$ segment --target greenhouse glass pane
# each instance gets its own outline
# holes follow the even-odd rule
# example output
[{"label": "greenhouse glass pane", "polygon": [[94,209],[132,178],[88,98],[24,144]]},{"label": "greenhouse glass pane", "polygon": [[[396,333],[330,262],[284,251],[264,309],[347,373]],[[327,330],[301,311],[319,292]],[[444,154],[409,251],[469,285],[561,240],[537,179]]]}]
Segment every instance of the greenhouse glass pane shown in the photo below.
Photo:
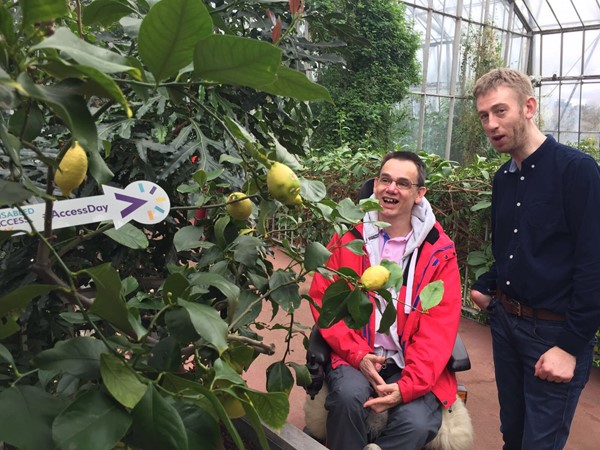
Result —
[{"label": "greenhouse glass pane", "polygon": [[[515,0],[515,6],[522,14],[529,27],[535,31],[539,30],[539,28],[536,21],[535,16],[529,5],[532,3],[528,0],[526,2],[522,0]],[[537,5],[537,2],[534,3]]]},{"label": "greenhouse glass pane", "polygon": [[585,36],[584,71],[583,69],[584,74],[600,74],[600,58],[598,58],[598,54],[600,51],[600,30],[588,30],[585,32]]},{"label": "greenhouse glass pane", "polygon": [[600,133],[600,82],[585,82],[582,87],[582,100],[581,123],[581,131]]},{"label": "greenhouse glass pane", "polygon": [[449,14],[454,15],[458,14],[457,13],[457,0],[446,0],[445,2],[445,6],[444,11]]},{"label": "greenhouse glass pane", "polygon": [[493,13],[492,18],[493,24],[497,27],[501,29],[507,29],[508,25],[508,17],[509,13],[507,3],[503,0],[495,0],[493,7]]},{"label": "greenhouse glass pane", "polygon": [[[559,18],[560,24],[562,28],[566,28],[578,26],[583,25],[577,14],[571,2],[563,0],[546,0],[550,5],[555,14]],[[587,0],[583,2],[579,1],[579,3],[584,3],[586,2],[591,3],[590,0]]]},{"label": "greenhouse glass pane", "polygon": [[[532,37],[531,49],[532,53],[532,75],[541,75],[541,63],[542,65],[541,56],[541,35],[537,34]],[[528,57],[525,53],[524,58]]]},{"label": "greenhouse glass pane", "polygon": [[537,99],[539,103],[538,108],[538,113],[540,114],[541,122],[541,128],[547,132],[558,129],[559,107],[559,88],[558,84],[546,84],[544,83],[541,88],[541,98]]},{"label": "greenhouse glass pane", "polygon": [[559,129],[561,132],[566,131],[570,131],[579,132],[580,101],[580,96],[581,84],[565,84],[562,85],[561,91],[560,112],[560,118]]},{"label": "greenhouse glass pane", "polygon": [[434,97],[428,97],[426,105],[423,141],[423,150],[429,153],[434,153],[444,157],[445,148],[446,134],[448,118],[448,100],[444,98]]},{"label": "greenhouse glass pane", "polygon": [[582,31],[575,32],[563,33],[563,55],[562,76],[580,76],[582,73],[582,57],[583,33]]},{"label": "greenhouse glass pane", "polygon": [[554,135],[555,139],[556,137],[559,142],[566,144],[575,145],[578,141],[578,133],[571,132],[567,132],[559,131],[558,136]]},{"label": "greenhouse glass pane", "polygon": [[560,76],[560,68],[561,66],[560,55],[557,50],[561,48],[560,34],[552,34],[542,36],[542,71],[541,76],[546,77],[552,76],[555,74]]},{"label": "greenhouse glass pane", "polygon": [[514,68],[518,70],[523,70],[526,66],[526,43],[524,38],[520,36],[513,36],[510,41],[510,49],[508,63],[508,67]]},{"label": "greenhouse glass pane", "polygon": [[580,16],[585,24],[590,25],[596,24],[600,24],[600,8],[596,1],[586,0],[574,0],[573,2]]},{"label": "greenhouse glass pane", "polygon": [[[537,23],[542,30],[551,30],[560,28],[557,19],[550,8],[545,0],[524,0],[529,6],[531,12],[534,16]],[[570,2],[562,0],[565,4]]]}]

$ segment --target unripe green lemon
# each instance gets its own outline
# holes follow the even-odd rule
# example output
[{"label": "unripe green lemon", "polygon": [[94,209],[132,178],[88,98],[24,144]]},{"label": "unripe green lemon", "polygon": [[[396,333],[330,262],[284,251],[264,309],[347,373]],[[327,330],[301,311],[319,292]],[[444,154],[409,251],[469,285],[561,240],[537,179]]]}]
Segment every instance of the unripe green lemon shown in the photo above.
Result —
[{"label": "unripe green lemon", "polygon": [[229,418],[236,419],[244,416],[246,413],[242,404],[240,400],[226,393],[221,394],[223,395],[219,395],[219,399],[225,410]]},{"label": "unripe green lemon", "polygon": [[274,162],[269,170],[267,174],[267,185],[269,193],[272,197],[287,205],[296,204],[297,198],[300,192],[300,182],[294,171],[284,164],[278,162]]},{"label": "unripe green lemon", "polygon": [[79,187],[85,178],[88,167],[88,159],[85,151],[76,140],[71,148],[67,151],[62,159],[54,176],[54,183],[58,186],[65,197],[70,196],[71,192],[78,187]]},{"label": "unripe green lemon", "polygon": [[246,194],[239,192],[234,192],[227,197],[227,202],[233,202],[231,201],[241,198],[245,199],[232,203],[228,203],[226,206],[227,211],[232,218],[238,220],[247,220],[252,213],[252,201],[248,198]]},{"label": "unripe green lemon", "polygon": [[366,269],[362,275],[361,278],[362,283],[366,289],[371,290],[377,290],[383,288],[389,279],[390,277],[390,272],[384,267],[380,265],[373,265]]}]

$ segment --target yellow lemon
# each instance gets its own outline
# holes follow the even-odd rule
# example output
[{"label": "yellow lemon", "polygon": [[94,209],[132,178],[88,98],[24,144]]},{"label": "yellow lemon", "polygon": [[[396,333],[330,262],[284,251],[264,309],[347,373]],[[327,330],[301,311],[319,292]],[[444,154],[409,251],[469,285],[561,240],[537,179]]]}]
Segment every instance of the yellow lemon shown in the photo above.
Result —
[{"label": "yellow lemon", "polygon": [[252,213],[252,201],[248,198],[246,194],[239,192],[234,192],[227,197],[227,202],[231,202],[242,197],[244,199],[233,203],[229,203],[226,206],[227,211],[232,218],[238,220],[247,220]]},{"label": "yellow lemon", "polygon": [[361,278],[362,283],[366,289],[371,290],[377,290],[383,288],[389,279],[390,277],[390,272],[384,267],[380,265],[374,265],[366,269],[362,275]]},{"label": "yellow lemon", "polygon": [[88,167],[88,159],[85,151],[76,140],[68,151],[67,151],[62,159],[54,176],[55,184],[58,186],[65,197],[69,196],[73,190],[80,186],[86,176]]},{"label": "yellow lemon", "polygon": [[246,414],[243,406],[241,401],[234,397],[225,393],[219,396],[219,399],[225,410],[229,418],[234,419],[240,418]]},{"label": "yellow lemon", "polygon": [[269,170],[267,174],[267,185],[269,193],[272,197],[287,205],[297,204],[296,202],[300,192],[300,182],[294,171],[284,164],[278,162],[274,162]]}]

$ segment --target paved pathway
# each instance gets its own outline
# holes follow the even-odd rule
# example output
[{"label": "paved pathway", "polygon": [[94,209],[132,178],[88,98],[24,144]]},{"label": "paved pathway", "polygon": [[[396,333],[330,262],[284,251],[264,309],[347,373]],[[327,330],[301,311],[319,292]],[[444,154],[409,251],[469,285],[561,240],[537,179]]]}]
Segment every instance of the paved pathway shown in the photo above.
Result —
[{"label": "paved pathway", "polygon": [[[492,450],[501,449],[502,443],[499,427],[497,393],[494,378],[491,350],[491,338],[488,327],[463,317],[460,327],[460,333],[469,353],[472,364],[472,370],[458,374],[459,381],[467,386],[468,392],[467,406],[473,422],[475,433],[474,450]],[[596,450],[600,448],[600,369],[595,368],[583,393],[575,416],[566,450]],[[245,376],[250,386],[260,389],[265,389],[265,370],[272,363],[280,359],[285,347],[285,335],[282,331],[276,330],[266,334],[265,341],[276,344],[277,354],[272,356],[261,355]],[[287,420],[300,429],[304,427],[303,406],[306,396],[303,389],[295,386],[290,396],[290,413]],[[302,339],[300,335],[291,344],[292,355],[287,360],[305,364],[305,351],[302,344]],[[293,318],[297,322],[310,326],[314,323],[307,304],[303,305]],[[262,321],[269,322],[271,317],[270,308],[265,308],[260,317]],[[278,252],[276,264],[285,258]],[[273,323],[285,317],[280,312]],[[308,286],[308,282],[300,288],[305,292]]]}]

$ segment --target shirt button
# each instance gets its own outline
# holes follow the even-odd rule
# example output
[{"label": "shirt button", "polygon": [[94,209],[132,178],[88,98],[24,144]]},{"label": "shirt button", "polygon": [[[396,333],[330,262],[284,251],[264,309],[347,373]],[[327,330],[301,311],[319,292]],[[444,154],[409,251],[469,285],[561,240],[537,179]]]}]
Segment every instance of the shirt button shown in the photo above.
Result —
[{"label": "shirt button", "polygon": [[521,206],[521,202],[517,202],[516,206],[519,207]]},{"label": "shirt button", "polygon": [[509,259],[513,259],[514,255],[511,255],[510,254]]},{"label": "shirt button", "polygon": [[531,168],[535,168],[535,164],[533,164],[532,163]]},{"label": "shirt button", "polygon": [[506,285],[510,285],[510,281],[506,281]]},{"label": "shirt button", "polygon": [[514,229],[514,230],[515,235],[518,231],[518,229]]},{"label": "shirt button", "polygon": [[523,176],[521,176],[520,179],[522,181],[526,178]]}]

